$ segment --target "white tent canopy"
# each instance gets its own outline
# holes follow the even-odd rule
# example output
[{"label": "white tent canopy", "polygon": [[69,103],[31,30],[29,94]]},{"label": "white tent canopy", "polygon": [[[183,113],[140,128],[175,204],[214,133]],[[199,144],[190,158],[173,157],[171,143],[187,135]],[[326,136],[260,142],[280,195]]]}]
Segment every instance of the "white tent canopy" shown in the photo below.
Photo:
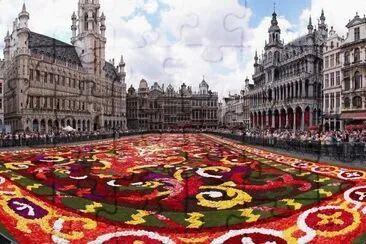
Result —
[{"label": "white tent canopy", "polygon": [[70,132],[75,131],[75,129],[68,125],[69,126],[64,127],[63,130],[66,131]]}]

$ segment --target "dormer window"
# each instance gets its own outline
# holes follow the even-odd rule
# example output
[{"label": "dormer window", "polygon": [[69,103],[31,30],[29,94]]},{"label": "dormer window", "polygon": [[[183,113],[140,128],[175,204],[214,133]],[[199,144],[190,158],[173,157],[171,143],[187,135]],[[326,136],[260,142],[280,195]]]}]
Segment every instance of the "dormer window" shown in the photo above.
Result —
[{"label": "dormer window", "polygon": [[354,41],[356,41],[360,40],[360,28],[358,27],[354,29]]}]

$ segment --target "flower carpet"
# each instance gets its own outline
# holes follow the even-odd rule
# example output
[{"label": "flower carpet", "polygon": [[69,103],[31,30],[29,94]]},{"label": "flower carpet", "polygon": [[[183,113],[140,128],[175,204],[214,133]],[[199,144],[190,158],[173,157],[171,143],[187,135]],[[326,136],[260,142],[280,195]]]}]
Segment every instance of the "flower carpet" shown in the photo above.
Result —
[{"label": "flower carpet", "polygon": [[75,146],[63,146],[52,148],[0,152],[0,223],[15,240],[21,243],[215,243],[361,243],[366,241],[366,187],[366,171],[335,166],[293,158],[265,151],[211,135],[199,134],[150,134]]}]

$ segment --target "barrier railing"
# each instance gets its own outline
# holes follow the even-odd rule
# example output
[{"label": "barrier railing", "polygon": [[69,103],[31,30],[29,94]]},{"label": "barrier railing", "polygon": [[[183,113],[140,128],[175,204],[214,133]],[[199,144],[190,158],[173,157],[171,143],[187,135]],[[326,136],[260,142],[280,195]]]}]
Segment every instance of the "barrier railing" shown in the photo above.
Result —
[{"label": "barrier railing", "polygon": [[211,132],[209,133],[235,140],[251,145],[268,147],[276,149],[276,148],[284,150],[289,152],[294,151],[292,152],[311,154],[316,158],[325,157],[343,162],[349,162],[358,160],[361,162],[366,164],[366,143],[354,142],[323,143],[316,141],[306,141],[298,139],[279,139],[274,137],[268,138],[246,136],[233,134],[229,134],[216,132]]},{"label": "barrier railing", "polygon": [[17,138],[0,138],[0,147],[33,147],[52,146],[52,145],[56,146],[60,144],[65,144],[79,142],[100,140],[107,139],[119,138],[124,136],[135,135],[145,134],[148,132],[138,132],[120,133],[112,133],[93,135],[94,134],[87,135],[67,136],[39,137],[35,137],[27,138],[20,136]]}]

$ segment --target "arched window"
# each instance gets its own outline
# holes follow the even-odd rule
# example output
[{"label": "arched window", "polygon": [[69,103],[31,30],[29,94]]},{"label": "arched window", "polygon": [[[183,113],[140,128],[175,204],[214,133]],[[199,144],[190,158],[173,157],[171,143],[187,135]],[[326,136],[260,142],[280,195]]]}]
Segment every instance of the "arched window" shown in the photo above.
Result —
[{"label": "arched window", "polygon": [[352,100],[353,107],[356,108],[362,108],[362,98],[359,96],[355,96]]},{"label": "arched window", "polygon": [[355,63],[360,61],[360,49],[358,48],[357,47],[354,51],[354,61]]},{"label": "arched window", "polygon": [[344,60],[345,64],[349,64],[350,61],[349,56],[350,56],[349,51],[346,51],[344,55]]},{"label": "arched window", "polygon": [[349,107],[350,109],[350,99],[347,97],[345,97],[344,100],[344,108],[348,109]]},{"label": "arched window", "polygon": [[88,17],[87,13],[85,13],[84,20],[84,30],[87,31],[88,29]]},{"label": "arched window", "polygon": [[354,85],[355,89],[359,89],[362,88],[362,76],[360,72],[358,71],[356,71],[354,75]]}]

